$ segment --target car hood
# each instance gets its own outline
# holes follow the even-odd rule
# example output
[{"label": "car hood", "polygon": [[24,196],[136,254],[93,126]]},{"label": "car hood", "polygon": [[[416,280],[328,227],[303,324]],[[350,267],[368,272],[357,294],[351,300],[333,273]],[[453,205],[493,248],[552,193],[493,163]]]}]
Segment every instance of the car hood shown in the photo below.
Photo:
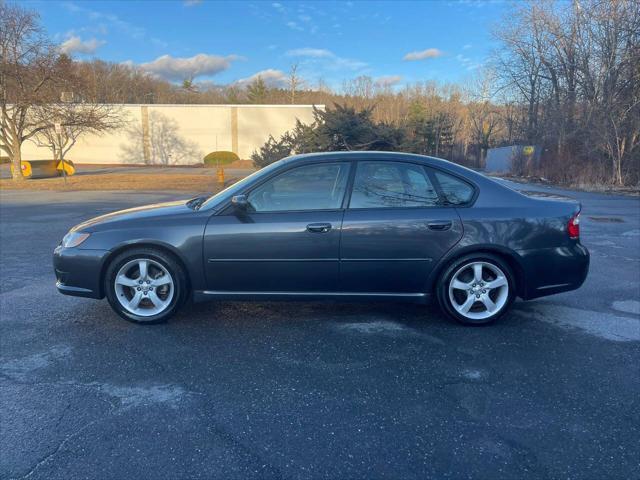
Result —
[{"label": "car hood", "polygon": [[110,224],[131,221],[137,221],[152,218],[190,212],[193,213],[193,209],[187,206],[187,201],[183,200],[153,204],[118,211],[99,216],[88,220],[77,225],[70,230],[75,231],[83,231],[90,232],[105,225]]}]

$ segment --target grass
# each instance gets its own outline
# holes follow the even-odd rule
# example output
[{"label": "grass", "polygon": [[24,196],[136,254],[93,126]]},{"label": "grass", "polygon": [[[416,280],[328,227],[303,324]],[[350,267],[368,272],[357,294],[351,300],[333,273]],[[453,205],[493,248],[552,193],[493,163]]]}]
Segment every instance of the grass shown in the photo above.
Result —
[{"label": "grass", "polygon": [[15,182],[11,179],[0,179],[0,190],[42,190],[46,191],[85,190],[117,190],[170,191],[209,192],[214,193],[222,189],[222,185],[217,182],[214,175],[203,175],[163,173],[145,174],[104,173],[106,174],[87,175],[87,174],[68,177],[65,185],[64,178],[30,179],[20,182]]}]

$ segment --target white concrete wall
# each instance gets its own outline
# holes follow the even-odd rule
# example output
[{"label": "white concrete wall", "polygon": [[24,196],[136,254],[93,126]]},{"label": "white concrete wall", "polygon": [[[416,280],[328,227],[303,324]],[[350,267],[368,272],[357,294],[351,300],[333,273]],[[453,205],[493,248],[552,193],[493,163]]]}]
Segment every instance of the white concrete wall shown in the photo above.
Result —
[{"label": "white concrete wall", "polygon": [[[276,138],[295,126],[296,118],[306,124],[313,122],[313,107],[309,105],[124,105],[121,110],[128,122],[123,129],[103,135],[88,135],[81,138],[66,157],[76,163],[99,164],[145,164],[143,144],[143,108],[148,110],[148,137],[153,145],[150,151],[157,152],[173,147],[162,145],[167,133],[175,135],[178,141],[169,144],[183,143],[184,148],[171,151],[163,158],[171,164],[193,164],[202,162],[202,157],[208,153],[217,150],[235,151],[241,159],[248,159],[253,151],[263,145],[271,134]],[[47,148],[37,146],[28,140],[23,146],[22,154],[24,160],[52,158]],[[152,153],[150,163],[162,163],[161,155]],[[170,132],[161,133],[163,127]],[[236,137],[235,146],[233,139],[235,133]],[[323,104],[316,107],[323,109]]]}]

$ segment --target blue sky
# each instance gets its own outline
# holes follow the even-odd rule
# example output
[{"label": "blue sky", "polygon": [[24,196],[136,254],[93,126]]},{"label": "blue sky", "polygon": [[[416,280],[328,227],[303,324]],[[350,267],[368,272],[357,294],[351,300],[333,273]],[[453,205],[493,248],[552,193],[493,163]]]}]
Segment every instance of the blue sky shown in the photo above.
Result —
[{"label": "blue sky", "polygon": [[258,74],[274,85],[280,84],[293,63],[297,62],[302,76],[311,86],[321,79],[333,87],[340,87],[343,80],[365,75],[396,88],[417,81],[466,82],[494,47],[490,32],[510,6],[503,0],[437,0],[414,2],[355,1],[339,2],[237,1],[233,2],[188,0],[182,1],[30,1],[21,2],[27,7],[37,10],[48,33],[76,59],[99,58],[116,62],[128,62],[138,65],[156,75],[175,81],[191,76],[197,81],[210,81],[222,84],[247,81]]}]

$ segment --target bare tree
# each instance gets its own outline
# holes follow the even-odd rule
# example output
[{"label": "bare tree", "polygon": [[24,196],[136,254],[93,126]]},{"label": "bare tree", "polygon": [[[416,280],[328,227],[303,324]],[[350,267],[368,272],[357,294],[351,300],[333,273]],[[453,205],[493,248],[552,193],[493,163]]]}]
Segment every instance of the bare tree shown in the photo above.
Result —
[{"label": "bare tree", "polygon": [[[121,109],[117,106],[105,104],[52,104],[42,108],[36,108],[33,115],[41,125],[45,125],[48,127],[38,131],[32,139],[37,145],[48,147],[52,152],[54,160],[64,160],[66,155],[76,143],[80,137],[90,134],[98,135],[119,128],[122,124]],[[60,131],[56,133],[55,124],[60,124]]]},{"label": "bare tree", "polygon": [[497,107],[492,101],[492,85],[494,85],[494,76],[492,70],[487,69],[480,71],[469,93],[471,100],[468,105],[469,119],[471,130],[471,134],[478,148],[477,166],[481,168],[484,167],[487,153],[497,132],[502,120]]},{"label": "bare tree", "polygon": [[6,152],[12,164],[14,180],[22,180],[21,165],[21,147],[23,143],[49,127],[48,123],[44,125],[34,113],[36,107],[44,108],[50,101],[55,101],[55,81],[58,76],[59,56],[55,48],[48,42],[38,23],[38,16],[35,12],[26,10],[19,6],[0,2],[0,149]]},{"label": "bare tree", "polygon": [[629,179],[639,181],[640,92],[640,4],[635,0],[575,0],[570,3],[554,1],[536,1],[522,2],[512,11],[499,28],[497,36],[501,43],[496,59],[502,89],[513,94],[509,101],[511,105],[520,105],[526,112],[526,119],[518,137],[543,146],[546,164],[552,169],[552,174],[566,181],[591,170],[607,172],[610,184],[621,185]]},{"label": "bare tree", "polygon": [[375,88],[373,79],[371,77],[362,75],[350,80],[343,82],[343,90],[347,97],[354,106],[359,109],[365,109],[369,108],[373,105],[374,93]]},{"label": "bare tree", "polygon": [[300,88],[302,82],[301,78],[297,72],[299,67],[299,63],[295,63],[291,65],[288,80],[288,85],[290,96],[290,103],[295,104],[296,91]]}]

